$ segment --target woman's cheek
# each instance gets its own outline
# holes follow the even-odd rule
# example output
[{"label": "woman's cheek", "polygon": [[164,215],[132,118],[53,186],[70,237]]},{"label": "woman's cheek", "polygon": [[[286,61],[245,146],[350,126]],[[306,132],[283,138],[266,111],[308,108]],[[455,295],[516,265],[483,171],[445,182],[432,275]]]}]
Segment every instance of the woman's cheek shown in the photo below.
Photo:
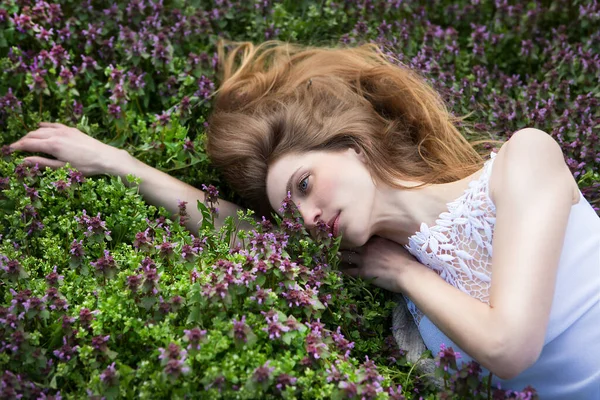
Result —
[{"label": "woman's cheek", "polygon": [[313,189],[316,193],[316,195],[322,203],[326,207],[330,205],[335,207],[335,204],[331,204],[331,200],[333,199],[333,195],[335,188],[335,186],[331,179],[322,179],[318,182],[315,182]]}]

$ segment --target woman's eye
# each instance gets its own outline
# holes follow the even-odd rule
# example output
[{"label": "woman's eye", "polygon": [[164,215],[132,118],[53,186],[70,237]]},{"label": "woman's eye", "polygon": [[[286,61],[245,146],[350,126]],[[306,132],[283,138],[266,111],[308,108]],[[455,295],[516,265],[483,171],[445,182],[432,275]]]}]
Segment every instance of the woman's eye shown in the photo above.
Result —
[{"label": "woman's eye", "polygon": [[298,185],[298,190],[302,193],[306,193],[306,192],[308,189],[309,180],[309,176],[307,176],[300,180],[300,181]]}]

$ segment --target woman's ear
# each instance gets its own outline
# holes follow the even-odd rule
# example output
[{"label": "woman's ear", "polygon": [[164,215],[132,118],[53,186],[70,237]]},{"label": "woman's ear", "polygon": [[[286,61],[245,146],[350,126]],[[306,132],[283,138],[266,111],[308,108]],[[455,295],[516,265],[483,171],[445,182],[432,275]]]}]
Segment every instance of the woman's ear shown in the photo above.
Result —
[{"label": "woman's ear", "polygon": [[361,147],[355,144],[353,144],[352,146],[351,144],[350,150],[354,152],[354,153],[359,159],[359,160],[365,164],[367,163],[367,159],[365,155],[365,153]]}]

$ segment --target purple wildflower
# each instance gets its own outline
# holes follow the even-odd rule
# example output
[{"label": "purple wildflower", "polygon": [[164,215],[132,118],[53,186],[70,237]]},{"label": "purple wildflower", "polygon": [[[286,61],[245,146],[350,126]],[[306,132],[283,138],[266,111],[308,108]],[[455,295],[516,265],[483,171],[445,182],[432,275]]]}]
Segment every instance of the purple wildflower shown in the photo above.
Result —
[{"label": "purple wildflower", "polygon": [[147,250],[151,248],[151,245],[153,241],[153,237],[150,234],[150,227],[143,232],[140,232],[136,233],[135,238],[133,243],[133,247],[139,250]]},{"label": "purple wildflower", "polygon": [[16,260],[10,260],[6,258],[4,262],[0,258],[0,270],[4,271],[9,280],[16,283],[19,279],[23,279],[29,276],[21,264]]},{"label": "purple wildflower", "polygon": [[167,241],[165,236],[163,236],[163,242],[158,245],[154,247],[159,250],[159,255],[164,258],[168,258],[173,254],[174,250],[174,244]]},{"label": "purple wildflower", "polygon": [[197,327],[190,330],[184,330],[184,336],[183,340],[189,343],[187,350],[199,350],[201,341],[205,339],[207,332],[206,330],[202,330]]},{"label": "purple wildflower", "polygon": [[85,178],[84,176],[81,172],[74,170],[70,169],[68,173],[69,179],[69,183],[72,185],[77,184],[81,184],[85,182]]},{"label": "purple wildflower", "polygon": [[277,377],[276,382],[276,386],[277,390],[282,391],[288,386],[292,386],[296,384],[297,378],[294,377],[284,373],[282,373]]},{"label": "purple wildflower", "polygon": [[97,352],[102,353],[106,353],[108,350],[107,344],[110,337],[110,335],[105,335],[107,336],[96,336],[92,338],[92,348]]},{"label": "purple wildflower", "polygon": [[64,192],[71,186],[70,182],[67,182],[63,180],[59,180],[51,183],[56,188],[58,192]]},{"label": "purple wildflower", "polygon": [[259,304],[263,304],[268,298],[270,293],[272,293],[272,289],[263,289],[259,287],[261,286],[256,285],[256,293],[248,299],[255,301]]},{"label": "purple wildflower", "polygon": [[104,250],[104,255],[96,260],[95,262],[89,262],[95,269],[95,273],[98,277],[111,278],[115,276],[117,271],[117,266],[114,259],[108,250]]},{"label": "purple wildflower", "polygon": [[219,199],[218,197],[219,193],[216,187],[212,185],[205,186],[203,183],[202,188],[205,192],[205,198],[204,202],[210,212],[218,216],[218,209],[216,206],[218,205]]},{"label": "purple wildflower", "polygon": [[59,77],[57,81],[58,85],[68,86],[70,84],[74,84],[74,76],[73,74],[68,67],[62,66],[61,67],[61,71],[59,75]]},{"label": "purple wildflower", "polygon": [[269,366],[270,360],[267,360],[262,366],[258,367],[254,370],[253,377],[254,380],[259,383],[266,382],[271,378],[271,375],[275,368]]},{"label": "purple wildflower", "polygon": [[12,18],[11,19],[17,31],[23,33],[33,28],[33,25],[32,20],[30,16],[23,14],[19,14],[21,15],[14,14]]},{"label": "purple wildflower", "polygon": [[358,392],[358,389],[355,383],[346,381],[345,381],[338,383],[338,386],[347,397],[348,398],[352,398],[356,396]]},{"label": "purple wildflower", "polygon": [[59,281],[62,281],[64,278],[64,276],[60,275],[57,274],[57,266],[54,266],[53,271],[45,277],[47,284],[51,286],[58,286]]},{"label": "purple wildflower", "polygon": [[195,96],[202,99],[206,99],[210,97],[214,91],[215,87],[214,83],[208,78],[203,75],[197,80],[198,90],[194,93],[194,97]]},{"label": "purple wildflower", "polygon": [[115,367],[115,362],[114,362],[108,366],[100,375],[100,379],[106,386],[110,387],[118,385],[119,381],[118,382],[119,374]]},{"label": "purple wildflower", "polygon": [[83,248],[83,242],[81,239],[78,243],[77,240],[73,240],[71,244],[69,252],[71,253],[72,257],[77,259],[81,259],[85,253],[84,249]]},{"label": "purple wildflower", "polygon": [[143,278],[144,277],[140,274],[141,275],[136,275],[128,276],[126,279],[126,284],[128,288],[131,292],[136,293],[142,282]]},{"label": "purple wildflower", "polygon": [[79,346],[71,346],[68,342],[66,337],[63,337],[63,346],[59,349],[54,351],[53,353],[59,360],[64,361],[69,361],[76,353],[79,348]]},{"label": "purple wildflower", "polygon": [[459,352],[455,352],[452,347],[447,348],[443,342],[440,346],[440,351],[436,360],[436,366],[443,369],[444,371],[448,372],[449,368],[451,368],[454,370],[458,370],[456,360],[462,357]]},{"label": "purple wildflower", "polygon": [[406,400],[405,396],[402,395],[402,387],[403,386],[399,385],[396,387],[390,386],[387,392],[390,399],[395,400]]},{"label": "purple wildflower", "polygon": [[112,103],[108,105],[108,111],[111,116],[115,119],[120,119],[121,117],[122,112],[121,107],[117,104]]},{"label": "purple wildflower", "polygon": [[233,322],[233,334],[234,340],[245,343],[247,340],[247,334],[250,328],[245,322],[247,316],[243,315],[240,320],[233,319],[232,324]]},{"label": "purple wildflower", "polygon": [[75,219],[78,223],[80,228],[84,230],[84,234],[86,237],[99,236],[105,236],[109,237],[110,232],[106,227],[106,222],[101,219],[101,215],[99,212],[96,217],[91,217],[87,215],[87,211],[84,209],[81,217],[75,217]]},{"label": "purple wildflower", "polygon": [[160,353],[159,358],[164,367],[163,371],[170,380],[175,380],[182,374],[189,372],[189,367],[185,364],[187,353],[187,351],[182,349],[175,343],[170,343],[166,349],[162,348],[158,349]]},{"label": "purple wildflower", "polygon": [[79,313],[79,321],[80,325],[84,328],[89,328],[92,321],[93,321],[95,313],[86,308],[82,308]]},{"label": "purple wildflower", "polygon": [[268,333],[270,339],[280,338],[282,333],[289,332],[290,328],[286,326],[281,324],[278,320],[278,315],[279,314],[275,313],[270,317],[266,314],[267,327],[263,328],[264,331]]}]

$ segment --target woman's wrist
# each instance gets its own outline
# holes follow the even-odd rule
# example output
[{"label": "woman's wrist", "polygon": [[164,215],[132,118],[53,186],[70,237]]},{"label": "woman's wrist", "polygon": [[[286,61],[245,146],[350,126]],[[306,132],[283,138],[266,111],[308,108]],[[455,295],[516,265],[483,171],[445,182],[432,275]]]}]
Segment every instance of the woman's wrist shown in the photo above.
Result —
[{"label": "woman's wrist", "polygon": [[100,168],[102,173],[115,176],[119,176],[123,179],[125,179],[127,175],[131,174],[135,175],[136,165],[139,161],[129,154],[126,150],[114,148],[114,151],[110,153],[108,157],[103,158]]},{"label": "woman's wrist", "polygon": [[408,295],[411,287],[411,283],[419,279],[424,274],[434,272],[428,268],[424,265],[417,261],[414,261],[405,266],[397,275],[396,279],[396,283],[401,293]]}]

